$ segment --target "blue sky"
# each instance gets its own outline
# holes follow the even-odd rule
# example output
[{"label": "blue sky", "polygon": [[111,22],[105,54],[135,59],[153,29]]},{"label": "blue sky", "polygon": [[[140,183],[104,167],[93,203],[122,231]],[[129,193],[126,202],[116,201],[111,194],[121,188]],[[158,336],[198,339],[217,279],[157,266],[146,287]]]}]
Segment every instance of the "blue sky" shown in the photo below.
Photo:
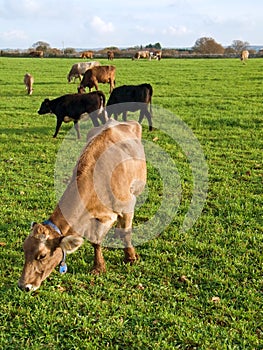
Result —
[{"label": "blue sky", "polygon": [[243,1],[239,0],[141,0],[110,1],[102,0],[95,1],[78,0],[0,0],[0,49],[8,48],[17,49],[27,49],[40,40],[49,43],[51,47],[62,48],[72,47],[77,48],[98,48],[111,46],[126,47],[159,42],[162,47],[171,47],[176,48],[193,46],[196,40],[202,37],[211,37],[224,46],[231,45],[234,40],[246,41],[253,45],[263,45],[263,4],[262,0]]}]

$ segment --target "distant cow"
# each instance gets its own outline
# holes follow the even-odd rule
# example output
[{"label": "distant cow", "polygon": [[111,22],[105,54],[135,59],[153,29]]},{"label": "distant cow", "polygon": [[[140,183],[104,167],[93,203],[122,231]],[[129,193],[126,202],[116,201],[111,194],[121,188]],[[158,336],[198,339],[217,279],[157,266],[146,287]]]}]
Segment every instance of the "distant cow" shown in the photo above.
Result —
[{"label": "distant cow", "polygon": [[107,54],[108,60],[113,60],[114,58],[114,52],[110,50],[106,52],[108,53]]},{"label": "distant cow", "polygon": [[93,57],[93,52],[91,51],[85,51],[81,53],[81,58],[88,58],[92,59]]},{"label": "distant cow", "polygon": [[157,60],[161,60],[162,55],[162,51],[154,51],[150,52],[150,58],[156,59]]},{"label": "distant cow", "polygon": [[33,51],[32,51],[28,54],[32,57],[36,57],[43,58],[44,52],[41,50],[35,50]]},{"label": "distant cow", "polygon": [[92,61],[88,62],[83,62],[77,63],[72,65],[71,69],[67,77],[69,83],[71,82],[74,77],[74,82],[76,78],[79,78],[80,82],[82,78],[82,77],[87,70],[92,68],[95,66],[99,66],[100,64],[99,62],[95,61]]},{"label": "distant cow", "polygon": [[[153,92],[152,85],[144,83],[140,85],[125,85],[117,87],[113,90],[108,100],[106,107],[107,113],[109,118],[113,113],[116,120],[117,120],[119,114],[123,113],[122,117],[125,122],[126,120],[128,111],[134,112],[135,111],[140,110],[139,123],[141,123],[145,115],[146,119],[147,117],[150,132],[152,129],[152,110],[151,103]],[[148,105],[150,105],[150,112],[148,109]]]},{"label": "distant cow", "polygon": [[28,73],[27,72],[24,76],[24,83],[27,90],[28,95],[31,95],[33,91],[33,87],[34,79],[32,75]]},{"label": "distant cow", "polygon": [[115,232],[115,239],[121,243],[124,250],[124,262],[131,264],[137,260],[138,256],[132,242],[132,225],[136,198],[144,189],[146,182],[146,165],[144,149],[141,140],[141,126],[135,121],[124,122],[120,123],[114,120],[109,120],[104,126],[92,129],[88,135],[88,141],[81,154],[73,172],[71,180],[49,219],[41,223],[32,223],[31,232],[24,242],[23,247],[25,259],[24,265],[18,285],[23,291],[35,291],[58,265],[61,273],[65,273],[67,268],[65,262],[67,253],[72,253],[83,244],[83,238],[89,240],[94,249],[94,264],[92,270],[92,274],[98,274],[106,271],[106,266],[102,251],[102,243],[104,238],[116,221],[117,225]]},{"label": "distant cow", "polygon": [[248,60],[249,56],[249,51],[247,50],[243,50],[241,53],[240,57],[241,61],[243,61],[245,64],[246,60]]},{"label": "distant cow", "polygon": [[86,71],[84,75],[80,84],[80,90],[85,91],[85,87],[88,87],[90,92],[94,86],[97,91],[98,89],[98,83],[109,83],[110,85],[110,93],[111,93],[115,85],[115,77],[116,67],[111,65],[108,65],[104,66],[99,66],[93,67],[93,68]]},{"label": "distant cow", "polygon": [[99,126],[98,117],[102,123],[106,123],[105,106],[105,97],[104,93],[100,91],[97,91],[86,94],[67,94],[52,100],[46,99],[42,102],[40,109],[38,110],[38,114],[42,115],[44,114],[51,113],[55,114],[57,118],[57,122],[55,132],[53,136],[55,138],[57,135],[61,126],[62,122],[68,122],[73,121],[77,134],[78,138],[80,138],[79,124],[78,123],[81,118],[83,114],[88,113],[92,121],[94,126]]},{"label": "distant cow", "polygon": [[139,60],[141,58],[146,58],[150,60],[151,59],[150,54],[150,52],[146,50],[147,51],[140,51],[136,52],[133,58],[132,57],[133,61],[135,59]]}]

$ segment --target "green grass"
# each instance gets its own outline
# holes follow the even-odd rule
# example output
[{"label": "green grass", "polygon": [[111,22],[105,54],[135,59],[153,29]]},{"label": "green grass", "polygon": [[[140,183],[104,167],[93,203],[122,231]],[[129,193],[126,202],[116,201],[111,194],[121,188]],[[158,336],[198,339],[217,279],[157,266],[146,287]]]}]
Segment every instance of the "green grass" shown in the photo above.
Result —
[{"label": "green grass", "polygon": [[[19,290],[17,284],[23,265],[22,243],[29,232],[30,221],[44,221],[52,211],[57,201],[54,189],[54,170],[57,153],[72,124],[63,124],[56,140],[52,138],[55,127],[55,116],[38,116],[37,111],[44,97],[54,98],[75,91],[78,84],[68,84],[66,77],[71,65],[79,60],[67,59],[36,59],[0,58],[1,178],[0,265],[0,349],[217,349],[263,349],[262,298],[263,287],[262,250],[262,169],[263,59],[250,59],[246,66],[236,59],[169,59],[151,62],[122,59],[112,61],[117,68],[116,85],[150,82],[153,86],[154,122],[156,129],[150,134],[147,129],[147,122],[143,121],[143,139],[163,151],[174,163],[180,179],[181,197],[176,213],[158,236],[137,247],[141,260],[132,267],[122,264],[123,253],[120,249],[104,248],[108,272],[96,278],[89,274],[92,265],[93,251],[88,242],[67,258],[69,272],[62,276],[55,270],[36,292],[28,294]],[[191,202],[194,184],[189,154],[184,149],[184,138],[178,143],[172,138],[178,126],[177,118],[182,120],[199,140],[208,168],[208,193],[202,213],[187,232],[181,229]],[[153,218],[164,200],[179,189],[169,187],[171,193],[165,193],[159,171],[152,163],[154,151],[148,163],[148,194],[144,204],[136,210],[135,224],[142,224]],[[28,70],[35,78],[33,96],[27,96],[22,77]],[[101,89],[109,96],[109,85],[100,85]],[[173,122],[169,114],[177,116]],[[161,152],[157,157],[158,161],[163,157]],[[163,115],[162,110],[170,111]],[[83,133],[83,124],[79,126]]]}]

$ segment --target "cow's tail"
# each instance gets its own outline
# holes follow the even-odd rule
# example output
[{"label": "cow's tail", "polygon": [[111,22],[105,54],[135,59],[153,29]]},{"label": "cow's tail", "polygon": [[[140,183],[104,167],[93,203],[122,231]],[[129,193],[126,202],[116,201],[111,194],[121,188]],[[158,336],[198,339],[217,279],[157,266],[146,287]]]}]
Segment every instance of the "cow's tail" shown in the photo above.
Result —
[{"label": "cow's tail", "polygon": [[149,83],[148,85],[149,93],[150,99],[149,97],[150,107],[150,112],[153,117],[152,106],[152,101],[153,89],[151,85]]},{"label": "cow's tail", "polygon": [[99,93],[100,101],[99,115],[103,115],[105,120],[105,122],[109,119],[108,116],[107,111],[105,106],[106,104],[106,99],[104,93],[100,92],[97,93]]}]

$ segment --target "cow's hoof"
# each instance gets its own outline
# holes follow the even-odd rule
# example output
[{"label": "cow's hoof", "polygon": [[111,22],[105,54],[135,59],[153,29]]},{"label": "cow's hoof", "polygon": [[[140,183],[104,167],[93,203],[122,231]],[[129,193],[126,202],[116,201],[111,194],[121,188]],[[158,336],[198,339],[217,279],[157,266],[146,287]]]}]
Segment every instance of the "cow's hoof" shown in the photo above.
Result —
[{"label": "cow's hoof", "polygon": [[131,257],[125,257],[124,262],[125,264],[129,264],[132,265],[137,261],[139,260],[139,256],[136,252],[135,256]]},{"label": "cow's hoof", "polygon": [[91,269],[91,274],[94,275],[98,275],[106,272],[106,267],[104,266],[95,266],[97,267],[93,267],[92,271]]}]

